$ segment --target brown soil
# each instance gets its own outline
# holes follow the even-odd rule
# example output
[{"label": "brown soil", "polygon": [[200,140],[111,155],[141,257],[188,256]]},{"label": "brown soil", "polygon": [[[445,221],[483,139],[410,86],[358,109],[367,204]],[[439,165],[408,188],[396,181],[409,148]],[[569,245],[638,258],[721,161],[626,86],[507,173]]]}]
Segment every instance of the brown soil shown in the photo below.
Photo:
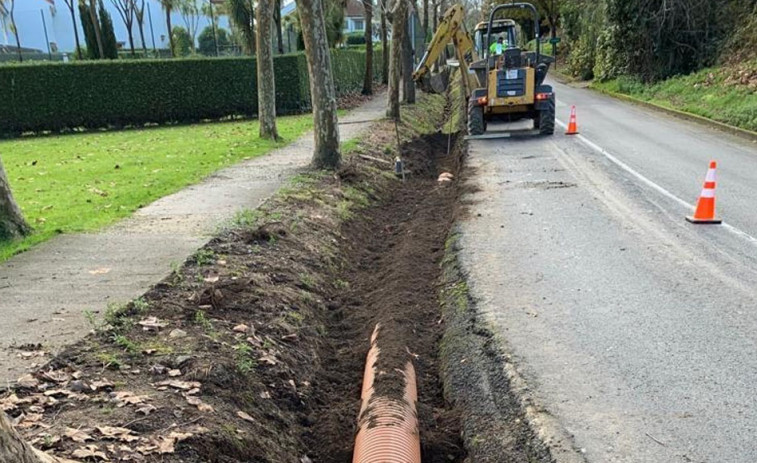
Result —
[{"label": "brown soil", "polygon": [[309,437],[317,462],[341,463],[350,461],[356,418],[360,407],[360,392],[365,359],[374,327],[380,322],[379,344],[381,352],[376,368],[385,373],[376,377],[375,390],[378,395],[402,398],[403,372],[406,363],[412,358],[418,379],[420,433],[423,462],[443,462],[462,461],[459,420],[455,413],[445,407],[438,365],[438,343],[443,333],[438,290],[444,246],[457,209],[458,189],[455,183],[439,183],[436,176],[443,171],[458,173],[460,158],[455,151],[447,156],[447,135],[435,134],[403,146],[404,159],[412,173],[408,181],[392,189],[380,205],[370,209],[344,227],[341,247],[346,251],[348,264],[341,274],[350,287],[328,303],[332,309],[327,323],[328,339],[322,356],[328,371],[315,382],[317,403],[312,420],[315,424]]},{"label": "brown soil", "polygon": [[[445,408],[438,368],[438,343],[443,331],[437,287],[444,244],[455,213],[457,182],[437,183],[436,174],[443,169],[458,174],[460,157],[456,153],[447,157],[447,136],[435,135],[406,144],[402,152],[411,173],[406,184],[386,176],[388,165],[353,156],[338,174],[305,173],[257,212],[240,216],[232,228],[221,233],[176,272],[132,304],[110,310],[103,323],[93,323],[93,333],[34,374],[23,378],[15,390],[0,393],[0,409],[8,413],[21,433],[35,445],[56,454],[84,461],[211,462],[346,462],[350,460],[365,356],[374,323],[382,322],[387,363],[412,357],[418,374],[420,430],[425,461],[462,461],[458,416]],[[364,154],[391,160],[394,126],[382,122],[361,145]]]}]

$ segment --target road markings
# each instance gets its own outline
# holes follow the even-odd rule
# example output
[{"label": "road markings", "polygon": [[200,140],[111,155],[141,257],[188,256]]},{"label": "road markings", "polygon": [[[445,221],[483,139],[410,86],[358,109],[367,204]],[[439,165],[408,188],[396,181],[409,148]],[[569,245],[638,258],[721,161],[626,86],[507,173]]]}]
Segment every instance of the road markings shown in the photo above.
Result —
[{"label": "road markings", "polygon": [[[589,147],[601,154],[616,165],[632,175],[649,187],[666,197],[674,201],[683,207],[692,210],[696,207],[681,199],[666,189],[646,177],[595,143],[580,134],[573,136]],[[757,238],[725,222],[720,225],[730,232],[741,238],[746,240],[751,243],[757,245]],[[567,124],[557,119],[556,123],[563,128],[567,128]]]}]

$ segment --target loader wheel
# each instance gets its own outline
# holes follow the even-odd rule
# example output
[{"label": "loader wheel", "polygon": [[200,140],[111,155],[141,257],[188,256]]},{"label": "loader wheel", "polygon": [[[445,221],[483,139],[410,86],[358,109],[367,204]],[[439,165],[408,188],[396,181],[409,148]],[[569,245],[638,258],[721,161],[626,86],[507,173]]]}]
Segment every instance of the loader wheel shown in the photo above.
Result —
[{"label": "loader wheel", "polygon": [[471,98],[468,103],[468,117],[467,126],[469,135],[482,135],[485,130],[485,125],[483,107],[477,104],[476,99]]},{"label": "loader wheel", "polygon": [[550,135],[554,134],[555,118],[555,100],[553,95],[548,101],[548,108],[539,111],[538,117],[535,123],[535,128],[538,128],[541,135]]}]

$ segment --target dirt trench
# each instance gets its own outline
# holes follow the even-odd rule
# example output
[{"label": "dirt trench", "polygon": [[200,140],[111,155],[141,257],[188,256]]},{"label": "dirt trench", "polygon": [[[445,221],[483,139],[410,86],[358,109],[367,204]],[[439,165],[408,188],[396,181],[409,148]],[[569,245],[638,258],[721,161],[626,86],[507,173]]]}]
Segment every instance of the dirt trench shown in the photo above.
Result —
[{"label": "dirt trench", "polygon": [[[314,451],[314,461],[326,463],[350,462],[360,402],[360,391],[370,336],[376,325],[381,324],[381,364],[377,368],[387,373],[377,378],[376,391],[384,396],[400,398],[402,394],[400,373],[410,359],[417,371],[419,400],[418,409],[423,462],[463,462],[464,453],[460,436],[459,416],[445,404],[439,366],[439,344],[444,328],[439,302],[438,286],[445,243],[456,214],[459,195],[459,182],[437,182],[439,173],[449,172],[458,177],[461,165],[461,146],[455,137],[438,133],[420,138],[403,146],[403,157],[410,172],[405,183],[397,185],[379,205],[369,208],[343,228],[340,246],[345,254],[347,264],[340,275],[346,289],[334,295],[328,304],[330,310],[326,324],[328,334],[321,353],[324,370],[315,384],[317,405],[312,414],[313,426],[308,437]],[[447,154],[448,142],[452,151]]]}]

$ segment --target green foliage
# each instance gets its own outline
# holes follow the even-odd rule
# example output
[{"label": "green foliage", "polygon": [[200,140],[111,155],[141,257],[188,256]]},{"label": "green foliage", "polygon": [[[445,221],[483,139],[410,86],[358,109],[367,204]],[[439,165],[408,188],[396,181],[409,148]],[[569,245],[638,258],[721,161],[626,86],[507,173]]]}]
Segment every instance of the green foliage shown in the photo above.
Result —
[{"label": "green foliage", "polygon": [[[0,113],[0,134],[5,135],[31,131],[60,130],[79,128],[119,127],[149,123],[188,122],[238,115],[251,116],[257,113],[255,58],[246,57],[212,59],[138,60],[131,61],[56,63],[8,65],[0,67],[0,88],[5,89],[3,109]],[[277,114],[298,113],[310,109],[310,90],[305,54],[291,54],[274,57]],[[336,90],[338,95],[361,90],[365,52],[351,50],[333,50],[332,55]],[[380,75],[381,54],[374,54],[374,75]]]},{"label": "green foliage", "polygon": [[348,34],[346,38],[347,45],[366,45],[365,35],[361,32],[354,32]]},{"label": "green foliage", "polygon": [[109,59],[118,59],[118,50],[117,41],[114,30],[111,16],[105,8],[102,0],[99,0],[99,5],[100,25],[103,47],[104,58]]},{"label": "green foliage", "polygon": [[79,9],[79,14],[83,29],[86,48],[83,52],[85,52],[85,56],[90,59],[99,59],[99,49],[97,43],[94,27],[87,5],[80,2],[78,7]]},{"label": "green foliage", "polygon": [[180,57],[185,57],[191,55],[192,45],[192,39],[188,31],[184,28],[180,26],[174,26],[172,29],[172,36],[175,56]]},{"label": "green foliage", "polygon": [[208,26],[202,30],[198,37],[198,50],[201,54],[209,56],[216,56],[216,42],[220,54],[230,46],[229,32],[222,28],[217,28],[215,32],[215,39],[214,37],[213,26]]},{"label": "green foliage", "polygon": [[[757,131],[757,93],[748,85],[739,84],[733,80],[730,69],[723,67],[719,68],[707,68],[687,76],[679,76],[652,84],[646,84],[638,78],[622,76],[610,81],[592,83],[593,87],[606,92],[626,95],[661,106],[690,113],[753,131]],[[757,70],[757,61],[753,61],[749,67]]]}]

